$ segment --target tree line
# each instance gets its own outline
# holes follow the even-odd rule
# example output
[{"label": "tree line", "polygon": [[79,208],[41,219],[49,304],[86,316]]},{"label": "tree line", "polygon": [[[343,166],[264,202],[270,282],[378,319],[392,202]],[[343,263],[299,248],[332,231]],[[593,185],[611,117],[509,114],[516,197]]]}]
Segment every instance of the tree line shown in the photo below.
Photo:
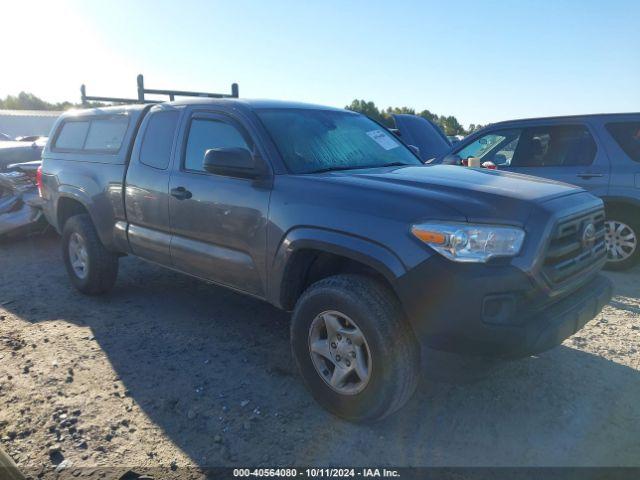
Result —
[{"label": "tree line", "polygon": [[[481,125],[470,124],[466,130],[454,116],[439,115],[425,109],[419,112],[412,108],[406,107],[389,107],[385,109],[379,109],[374,102],[355,99],[345,108],[364,114],[388,127],[393,127],[392,114],[408,114],[417,115],[433,122],[441,127],[446,135],[465,135],[479,129]],[[7,95],[4,99],[0,99],[0,109],[19,110],[67,110],[71,108],[94,108],[107,105],[99,102],[90,102],[85,105],[78,103],[66,102],[51,103],[43,100],[31,93],[20,92],[17,96]]]},{"label": "tree line", "polygon": [[360,100],[356,99],[344,108],[364,114],[376,121],[388,127],[393,127],[394,123],[392,118],[392,114],[408,114],[420,116],[440,126],[446,135],[466,135],[482,128],[482,125],[470,124],[467,130],[461,125],[455,116],[438,115],[426,109],[419,112],[412,108],[408,107],[389,107],[386,109],[379,109],[373,101]]},{"label": "tree line", "polygon": [[95,108],[107,105],[99,102],[89,102],[84,105],[80,103],[65,102],[51,103],[41,99],[33,94],[32,93],[20,92],[17,96],[8,95],[3,99],[0,98],[0,109],[17,110],[37,110],[62,111],[74,108]]}]

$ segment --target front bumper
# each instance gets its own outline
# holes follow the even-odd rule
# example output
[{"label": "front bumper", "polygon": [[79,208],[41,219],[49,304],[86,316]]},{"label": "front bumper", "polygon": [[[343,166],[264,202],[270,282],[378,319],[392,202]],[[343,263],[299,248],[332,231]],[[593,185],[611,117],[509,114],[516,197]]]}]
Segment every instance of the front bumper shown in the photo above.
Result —
[{"label": "front bumper", "polygon": [[599,313],[612,297],[612,285],[609,279],[600,274],[591,275],[581,279],[574,287],[560,297],[552,297],[538,287],[534,279],[512,265],[473,265],[453,264],[434,257],[408,274],[398,283],[397,290],[415,332],[422,344],[435,349],[464,354],[511,358],[525,357],[550,349],[575,333]]},{"label": "front bumper", "polygon": [[535,312],[525,321],[526,331],[521,353],[527,355],[531,355],[545,351],[562,343],[565,339],[579,331],[584,325],[595,317],[612,298],[613,284],[606,276],[598,274],[593,280],[560,301],[539,312]]}]

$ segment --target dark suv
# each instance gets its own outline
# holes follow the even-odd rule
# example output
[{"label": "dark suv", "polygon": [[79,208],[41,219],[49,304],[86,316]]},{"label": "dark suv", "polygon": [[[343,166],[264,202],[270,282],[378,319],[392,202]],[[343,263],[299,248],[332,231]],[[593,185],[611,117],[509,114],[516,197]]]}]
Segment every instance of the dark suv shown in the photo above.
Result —
[{"label": "dark suv", "polygon": [[293,358],[313,396],[328,410],[351,420],[379,418],[401,407],[414,391],[419,375],[421,347],[506,358],[527,356],[554,347],[591,320],[611,298],[611,282],[598,273],[605,262],[603,201],[574,186],[543,179],[481,169],[426,165],[397,136],[363,115],[339,109],[288,102],[254,101],[227,97],[69,112],[58,120],[44,152],[41,185],[47,219],[62,233],[62,255],[72,284],[84,294],[107,293],[116,283],[119,257],[129,254],[238,291],[292,312],[291,335]]},{"label": "dark suv", "polygon": [[607,268],[618,270],[627,269],[640,261],[640,144],[640,113],[626,114],[606,114],[532,119],[509,121],[493,124],[471,135],[455,146],[451,153],[438,159],[435,163],[459,164],[470,157],[479,157],[481,163],[489,161],[494,163],[499,169],[543,177],[578,185],[604,200],[606,212],[606,240],[608,256]]}]

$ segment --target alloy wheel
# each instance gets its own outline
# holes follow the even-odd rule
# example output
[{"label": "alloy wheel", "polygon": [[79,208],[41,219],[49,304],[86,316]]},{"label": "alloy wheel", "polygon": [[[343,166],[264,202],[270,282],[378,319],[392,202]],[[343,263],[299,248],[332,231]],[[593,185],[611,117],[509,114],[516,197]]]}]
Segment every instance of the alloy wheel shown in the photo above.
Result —
[{"label": "alloy wheel", "polygon": [[354,395],[362,391],[367,385],[371,377],[372,365],[371,352],[363,333],[353,320],[344,314],[336,311],[325,311],[314,318],[309,331],[309,349],[313,364],[317,372],[330,388],[343,395]]},{"label": "alloy wheel", "polygon": [[622,222],[614,220],[610,220],[605,223],[606,230],[605,235],[605,241],[608,257],[608,261],[613,262],[620,262],[625,260],[632,256],[636,250],[638,241],[635,231],[628,225]]},{"label": "alloy wheel", "polygon": [[88,271],[88,255],[84,238],[76,232],[73,232],[69,238],[68,250],[69,254],[69,260],[75,274],[78,278],[82,279],[86,278]]}]

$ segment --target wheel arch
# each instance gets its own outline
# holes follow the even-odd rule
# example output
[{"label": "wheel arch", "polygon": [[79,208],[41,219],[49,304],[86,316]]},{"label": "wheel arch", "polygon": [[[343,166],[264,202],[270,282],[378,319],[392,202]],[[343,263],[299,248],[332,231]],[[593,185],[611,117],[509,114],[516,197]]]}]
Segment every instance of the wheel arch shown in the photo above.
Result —
[{"label": "wheel arch", "polygon": [[373,277],[390,288],[393,293],[397,295],[395,288],[397,278],[406,273],[406,268],[399,258],[386,247],[367,239],[335,231],[311,228],[302,228],[291,231],[283,238],[276,253],[270,276],[272,280],[269,286],[269,298],[272,303],[286,310],[291,310],[302,293],[309,285],[329,276],[341,273],[356,273]]},{"label": "wheel arch", "polygon": [[55,202],[55,226],[61,234],[65,223],[71,216],[79,214],[87,214],[90,218],[95,228],[102,243],[109,249],[114,250],[114,226],[116,222],[112,204],[109,202],[95,202],[95,197],[90,196],[87,192],[82,189],[68,185],[61,185],[58,190],[57,198]]},{"label": "wheel arch", "polygon": [[608,212],[614,209],[635,209],[640,210],[640,199],[626,197],[614,196],[604,196],[606,197],[601,197],[604,203],[605,208]]},{"label": "wheel arch", "polygon": [[91,217],[89,209],[87,206],[87,201],[80,195],[72,191],[61,192],[56,203],[56,229],[61,233],[67,220],[75,215],[82,214],[87,214]]}]

